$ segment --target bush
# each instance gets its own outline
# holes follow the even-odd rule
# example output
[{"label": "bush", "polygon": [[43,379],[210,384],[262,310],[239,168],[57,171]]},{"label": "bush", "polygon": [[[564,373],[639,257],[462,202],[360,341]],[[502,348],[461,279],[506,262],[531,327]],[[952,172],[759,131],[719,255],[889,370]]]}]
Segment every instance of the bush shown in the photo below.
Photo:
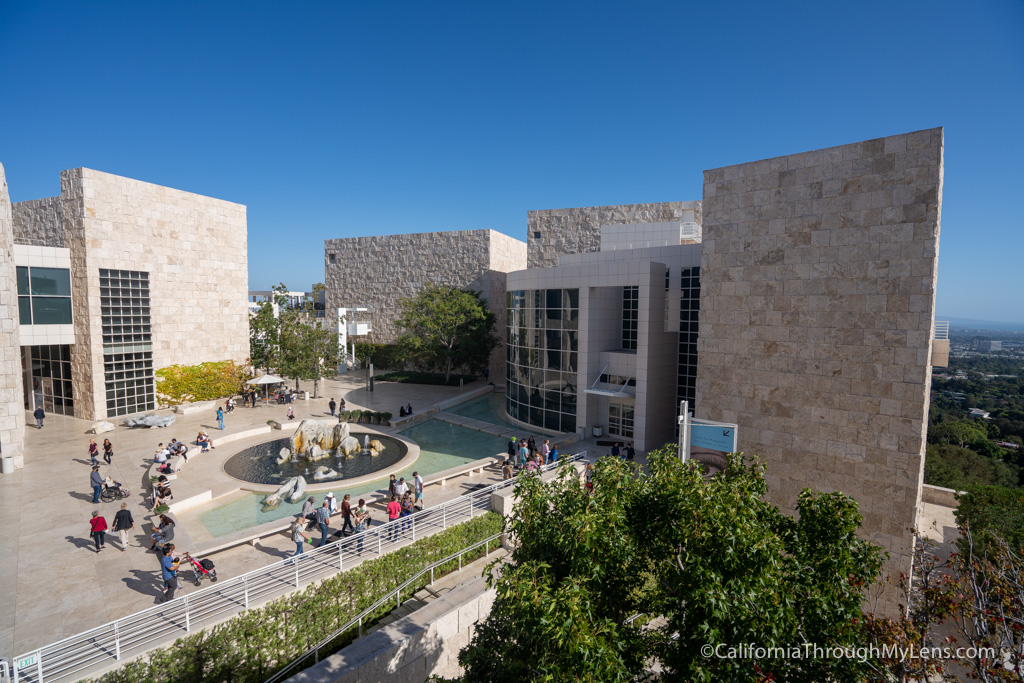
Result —
[{"label": "bush", "polygon": [[404,357],[401,351],[396,345],[386,344],[359,343],[355,345],[355,355],[364,365],[372,362],[375,368],[394,370],[402,369],[405,365]]},{"label": "bush", "polygon": [[477,375],[459,374],[452,374],[447,384],[443,373],[426,372],[418,371],[397,371],[374,376],[374,380],[379,381],[433,385],[437,385],[458,386],[460,378],[468,383],[477,379]]},{"label": "bush", "polygon": [[950,444],[927,444],[924,478],[926,484],[961,490],[966,490],[969,486],[978,484],[1014,487],[1018,486],[1020,469],[1016,466],[988,456],[982,455],[968,448]]},{"label": "bush", "polygon": [[[958,528],[970,527],[976,554],[981,554],[986,547],[989,534],[993,533],[1003,538],[1014,551],[1024,551],[1024,490],[997,486],[971,485],[963,496],[959,497],[959,504],[954,514]],[[961,534],[958,543],[966,555],[965,535]]]},{"label": "bush", "polygon": [[359,423],[363,413],[364,412],[358,409],[354,409],[349,414],[349,422],[357,424]]},{"label": "bush", "polygon": [[237,365],[231,360],[202,363],[194,366],[172,365],[155,371],[157,396],[160,403],[168,405],[177,405],[188,402],[212,400],[230,396],[240,391],[250,374],[247,368]]},{"label": "bush", "polygon": [[350,411],[346,410],[343,410],[338,413],[340,422],[348,422],[350,415]]},{"label": "bush", "polygon": [[382,412],[381,415],[381,423],[385,425],[390,425],[390,421],[392,416],[392,414],[388,412]]},{"label": "bush", "polygon": [[[500,532],[503,527],[503,517],[490,512],[377,558],[366,561],[357,567],[311,585],[302,591],[273,601],[262,607],[245,611],[223,623],[176,641],[173,646],[152,651],[146,658],[134,661],[95,680],[104,683],[139,683],[159,680],[171,682],[200,681],[261,682],[357,615],[424,567],[478,541]],[[343,648],[355,638],[357,628],[338,637],[329,648],[321,650],[321,657]],[[364,622],[364,628],[394,609],[393,603],[385,603]],[[409,587],[409,595],[425,587],[430,579],[429,574]],[[456,561],[435,570],[435,577],[458,569]],[[472,559],[485,554],[482,546]],[[471,561],[469,554],[462,561]]]}]

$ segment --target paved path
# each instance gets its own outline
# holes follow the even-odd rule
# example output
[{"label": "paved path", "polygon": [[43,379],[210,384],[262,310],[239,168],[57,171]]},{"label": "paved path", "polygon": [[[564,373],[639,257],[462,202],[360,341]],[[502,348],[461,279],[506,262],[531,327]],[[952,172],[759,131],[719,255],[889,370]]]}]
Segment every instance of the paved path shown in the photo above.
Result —
[{"label": "paved path", "polygon": [[[121,427],[96,439],[111,438],[115,451],[113,463],[100,471],[129,486],[133,494],[127,501],[137,524],[127,552],[121,552],[112,534],[103,552],[95,553],[87,533],[91,511],[98,508],[111,523],[119,503],[92,504],[89,485],[88,430],[92,422],[57,415],[48,417],[43,430],[27,429],[25,448],[26,469],[0,477],[0,656],[8,658],[153,605],[159,583],[157,559],[142,546],[148,547],[149,509],[143,504],[146,474],[157,443],[174,437],[190,442],[203,427],[217,440],[216,422],[212,413],[179,417],[173,427],[156,430],[131,430]],[[459,394],[459,388],[377,383],[373,394],[365,391],[361,372],[324,383],[321,399],[293,403],[297,419],[324,416],[329,398],[345,397],[349,409],[358,407],[398,414],[398,407],[410,402],[417,411]],[[292,544],[283,536],[269,540],[260,548],[245,546],[215,555],[219,576],[233,576],[280,559]],[[238,409],[226,418],[226,434],[265,424],[269,418],[285,421],[285,405]],[[465,486],[492,480],[487,474],[479,481],[464,478],[430,496],[433,503],[464,493]],[[183,533],[177,549],[187,551],[188,535]],[[241,448],[247,442],[239,442],[220,455],[225,456]]]}]

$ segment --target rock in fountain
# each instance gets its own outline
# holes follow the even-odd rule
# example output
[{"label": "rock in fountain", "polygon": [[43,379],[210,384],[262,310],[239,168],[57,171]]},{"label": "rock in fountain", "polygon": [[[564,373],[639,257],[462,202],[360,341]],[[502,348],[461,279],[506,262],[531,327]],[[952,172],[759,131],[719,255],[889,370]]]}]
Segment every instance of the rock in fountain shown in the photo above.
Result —
[{"label": "rock in fountain", "polygon": [[348,436],[340,442],[337,449],[338,453],[347,456],[360,453],[362,449],[357,439],[351,436]]},{"label": "rock in fountain", "polygon": [[274,461],[279,465],[283,464],[291,459],[291,451],[287,448],[282,448],[279,453],[279,457]]},{"label": "rock in fountain", "polygon": [[339,473],[334,470],[330,469],[326,466],[318,466],[313,475],[313,479],[316,481],[322,481],[337,478]]},{"label": "rock in fountain", "polygon": [[322,449],[318,444],[313,444],[309,449],[305,456],[306,460],[313,462],[327,458],[331,455],[329,451]]},{"label": "rock in fountain", "polygon": [[305,493],[306,482],[303,476],[297,476],[291,478],[283,484],[272,494],[266,497],[262,502],[264,508],[273,508],[278,506],[283,498],[293,503],[301,500]]},{"label": "rock in fountain", "polygon": [[369,447],[371,456],[376,456],[380,454],[385,449],[385,445],[380,441],[376,439],[370,441],[368,445]]},{"label": "rock in fountain", "polygon": [[308,454],[313,446],[317,446],[323,451],[331,451],[337,449],[342,442],[349,436],[349,426],[348,422],[338,423],[317,420],[305,419],[299,425],[291,439],[291,450],[295,456],[304,456]]}]

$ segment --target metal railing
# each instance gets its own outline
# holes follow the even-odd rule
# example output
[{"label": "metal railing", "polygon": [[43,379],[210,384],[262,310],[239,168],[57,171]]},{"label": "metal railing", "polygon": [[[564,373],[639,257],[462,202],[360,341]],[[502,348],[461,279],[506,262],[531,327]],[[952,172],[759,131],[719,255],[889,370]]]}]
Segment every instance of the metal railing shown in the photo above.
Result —
[{"label": "metal railing", "polygon": [[941,321],[935,320],[935,327],[934,340],[944,340],[949,338],[949,321]]},{"label": "metal railing", "polygon": [[[343,539],[261,568],[94,628],[16,657],[12,666],[14,683],[38,683],[76,679],[115,662],[134,657],[162,644],[235,615],[241,611],[297,590],[302,584],[326,578],[354,565],[365,556],[380,556],[393,549],[475,517],[491,509],[491,494],[514,484],[514,479],[508,479]],[[586,451],[562,457],[558,462],[544,466],[540,471],[548,471],[564,463],[575,462],[586,457]]]},{"label": "metal railing", "polygon": [[[379,599],[369,607],[353,618],[344,626],[333,632],[265,681],[265,683],[275,683],[306,667],[299,666],[311,656],[315,659],[312,664],[320,662],[320,650],[328,647],[330,643],[354,627],[358,627],[359,637],[363,636],[363,621],[387,602],[395,600],[395,609],[401,608],[401,598],[403,591],[407,591],[407,595],[411,596],[416,590],[409,591],[410,586],[416,583],[420,578],[429,572],[431,579],[426,585],[432,585],[435,581],[435,569],[457,559],[459,563],[459,571],[462,570],[462,556],[483,546],[485,547],[484,557],[490,553],[490,545],[502,537],[503,533],[498,533],[465,548],[424,568],[408,580]],[[500,542],[495,544],[500,548]]]}]

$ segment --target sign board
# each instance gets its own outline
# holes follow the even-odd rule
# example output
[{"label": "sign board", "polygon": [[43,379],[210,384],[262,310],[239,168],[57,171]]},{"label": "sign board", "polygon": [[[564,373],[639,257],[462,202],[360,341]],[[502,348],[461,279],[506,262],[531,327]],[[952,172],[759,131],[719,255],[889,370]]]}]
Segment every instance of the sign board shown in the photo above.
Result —
[{"label": "sign board", "polygon": [[16,661],[15,666],[15,670],[23,670],[36,665],[37,659],[37,655],[31,655]]},{"label": "sign board", "polygon": [[734,451],[735,437],[735,427],[703,424],[695,420],[690,424],[690,447],[698,447],[728,453]]}]

